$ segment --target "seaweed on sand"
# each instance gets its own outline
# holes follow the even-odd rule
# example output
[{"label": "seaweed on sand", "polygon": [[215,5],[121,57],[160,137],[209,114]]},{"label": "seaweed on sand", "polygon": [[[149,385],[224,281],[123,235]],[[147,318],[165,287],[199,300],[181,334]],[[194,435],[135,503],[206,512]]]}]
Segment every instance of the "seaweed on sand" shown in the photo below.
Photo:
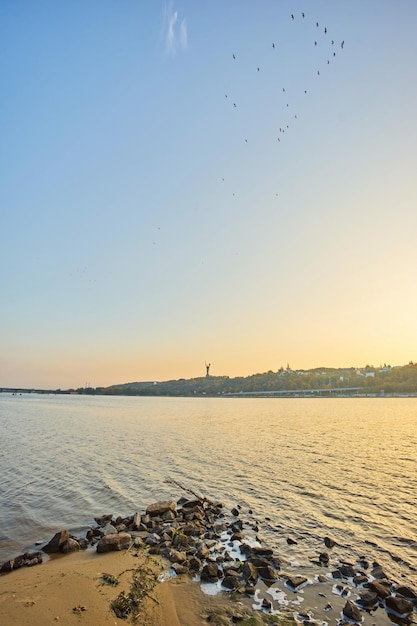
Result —
[{"label": "seaweed on sand", "polygon": [[[150,568],[143,564],[139,568],[125,571],[133,571],[133,576],[129,592],[122,591],[111,604],[111,608],[117,617],[121,619],[126,619],[130,616],[133,622],[137,620],[140,614],[142,602],[147,597],[151,597],[149,594],[154,588],[157,582],[157,574]],[[156,600],[152,598],[155,602]]]}]

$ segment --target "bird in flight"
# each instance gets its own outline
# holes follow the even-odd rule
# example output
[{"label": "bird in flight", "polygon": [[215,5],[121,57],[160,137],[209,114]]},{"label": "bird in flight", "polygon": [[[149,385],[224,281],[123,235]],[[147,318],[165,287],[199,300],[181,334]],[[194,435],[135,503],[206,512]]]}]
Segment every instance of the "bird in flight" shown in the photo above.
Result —
[{"label": "bird in flight", "polygon": [[344,39],[341,43],[341,47],[343,50],[344,44]]},{"label": "bird in flight", "polygon": [[231,55],[233,56],[233,59],[237,59],[236,58],[235,54]]},{"label": "bird in flight", "polygon": [[292,21],[293,20],[295,19],[293,14],[291,14]]}]

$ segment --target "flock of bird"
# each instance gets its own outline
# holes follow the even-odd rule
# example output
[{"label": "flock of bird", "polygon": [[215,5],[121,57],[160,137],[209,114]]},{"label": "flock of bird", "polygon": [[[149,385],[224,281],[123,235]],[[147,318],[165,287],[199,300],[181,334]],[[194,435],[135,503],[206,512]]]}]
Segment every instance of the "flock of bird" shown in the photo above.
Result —
[{"label": "flock of bird", "polygon": [[[343,39],[340,44],[336,44],[335,40],[330,38],[327,27],[328,26],[320,27],[320,23],[316,21],[315,26],[317,30],[317,34],[312,42],[312,46],[316,48],[320,47],[323,40],[322,38],[325,37],[325,43],[330,45],[328,59],[327,57],[326,65],[330,65],[331,59],[335,58],[337,54],[336,50],[340,47],[340,51],[344,49],[345,43]],[[281,142],[282,135],[289,130],[291,120],[298,120],[298,115],[294,112],[293,112],[290,119],[287,115],[285,120],[281,120],[281,123],[277,127],[277,141]],[[233,99],[229,98],[229,94],[226,92],[225,97],[230,103],[231,101],[234,109],[238,109],[239,103]],[[233,53],[232,58],[233,62],[239,62],[239,57],[237,53]],[[296,21],[297,18],[295,14],[290,14],[290,21]],[[321,76],[321,66],[315,70],[317,76]],[[305,12],[300,13],[301,20],[305,20],[306,16]],[[277,50],[278,46],[275,42],[272,42],[272,49]],[[257,73],[261,71],[261,66],[257,65],[256,69]],[[282,94],[286,94],[286,88],[282,86]],[[308,89],[303,89],[304,95],[308,93]],[[289,103],[286,103],[286,109],[290,109]],[[244,143],[248,143],[247,137],[244,137]]]}]

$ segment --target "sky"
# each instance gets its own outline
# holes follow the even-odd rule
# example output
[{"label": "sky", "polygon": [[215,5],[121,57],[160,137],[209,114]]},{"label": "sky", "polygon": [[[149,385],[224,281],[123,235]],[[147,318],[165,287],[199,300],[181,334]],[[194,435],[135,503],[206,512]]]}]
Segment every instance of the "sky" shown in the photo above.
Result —
[{"label": "sky", "polygon": [[244,376],[288,366],[293,368],[401,365],[417,359],[417,114],[417,1],[407,0],[213,0],[209,2],[141,0],[1,1],[0,5],[0,232],[0,386],[63,389],[204,376],[209,362],[211,375]]}]

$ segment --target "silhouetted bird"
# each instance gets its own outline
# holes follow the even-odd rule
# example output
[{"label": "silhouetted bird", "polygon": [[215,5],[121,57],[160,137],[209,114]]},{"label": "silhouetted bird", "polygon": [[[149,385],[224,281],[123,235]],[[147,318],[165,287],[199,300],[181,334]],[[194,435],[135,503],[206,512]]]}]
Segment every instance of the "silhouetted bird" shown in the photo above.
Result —
[{"label": "silhouetted bird", "polygon": [[235,55],[233,53],[232,57],[233,55],[233,59],[236,59]]},{"label": "silhouetted bird", "polygon": [[293,20],[295,19],[293,14],[291,14],[292,21]]},{"label": "silhouetted bird", "polygon": [[332,39],[331,44],[334,45],[334,40],[333,41]]},{"label": "silhouetted bird", "polygon": [[341,47],[343,50],[344,45],[344,41],[342,41],[341,43]]},{"label": "silhouetted bird", "polygon": [[305,16],[304,12],[301,13],[303,19]]},{"label": "silhouetted bird", "polygon": [[327,29],[325,26],[324,31],[324,33],[327,34]]},{"label": "silhouetted bird", "polygon": [[272,47],[275,48],[275,44],[273,43],[272,42]]},{"label": "silhouetted bird", "polygon": [[319,27],[319,23],[317,21],[316,23],[316,27],[318,28]]},{"label": "silhouetted bird", "polygon": [[283,88],[282,91],[285,92],[285,88]]},{"label": "silhouetted bird", "polygon": [[320,73],[321,72],[317,71],[317,75],[320,75]]},{"label": "silhouetted bird", "polygon": [[260,70],[260,68],[258,66],[257,69],[258,73]]}]

